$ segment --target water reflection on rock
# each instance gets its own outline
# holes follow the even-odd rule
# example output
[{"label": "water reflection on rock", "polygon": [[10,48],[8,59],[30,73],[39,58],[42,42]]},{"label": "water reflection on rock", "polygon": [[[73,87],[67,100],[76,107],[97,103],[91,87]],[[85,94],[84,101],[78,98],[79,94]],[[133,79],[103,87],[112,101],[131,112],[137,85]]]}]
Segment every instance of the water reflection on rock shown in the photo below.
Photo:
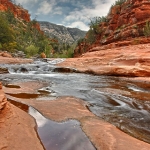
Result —
[{"label": "water reflection on rock", "polygon": [[[8,68],[10,74],[6,74],[2,76],[0,76],[0,80],[4,83],[9,84],[13,84],[17,82],[35,81],[36,82],[46,82],[47,84],[45,88],[39,88],[38,95],[34,97],[36,100],[52,100],[57,97],[68,96],[72,96],[83,100],[89,103],[89,108],[94,114],[103,119],[113,124],[120,129],[125,132],[139,139],[150,143],[150,130],[149,126],[150,120],[150,83],[132,82],[126,78],[122,78],[105,76],[93,76],[85,74],[69,73],[65,73],[53,72],[57,66],[52,65],[62,60],[57,59],[46,62],[47,63],[38,61],[32,64],[20,65],[5,65],[4,67]],[[27,68],[28,73],[20,72],[20,68]],[[22,98],[22,94],[20,95],[12,95],[10,96]],[[26,97],[32,96],[27,94],[26,94]]]},{"label": "water reflection on rock", "polygon": [[44,146],[45,146],[46,150],[95,150],[94,146],[92,144],[81,129],[80,127],[80,123],[77,121],[73,120],[65,121],[67,122],[58,123],[45,118],[37,111],[34,108],[30,107],[29,110],[29,114],[33,116],[36,120],[38,127],[38,133],[41,139]]}]

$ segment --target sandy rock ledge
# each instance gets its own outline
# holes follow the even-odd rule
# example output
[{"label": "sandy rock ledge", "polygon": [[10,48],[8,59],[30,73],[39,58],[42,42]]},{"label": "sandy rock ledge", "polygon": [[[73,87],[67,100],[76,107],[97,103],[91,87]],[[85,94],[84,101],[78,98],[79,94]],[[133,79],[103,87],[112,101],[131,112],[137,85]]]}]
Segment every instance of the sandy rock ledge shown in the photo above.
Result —
[{"label": "sandy rock ledge", "polygon": [[42,150],[44,149],[42,145],[41,144],[40,139],[39,141],[35,128],[36,130],[36,124],[34,119],[30,117],[27,113],[12,105],[8,102],[2,90],[2,86],[0,83],[0,150]]}]

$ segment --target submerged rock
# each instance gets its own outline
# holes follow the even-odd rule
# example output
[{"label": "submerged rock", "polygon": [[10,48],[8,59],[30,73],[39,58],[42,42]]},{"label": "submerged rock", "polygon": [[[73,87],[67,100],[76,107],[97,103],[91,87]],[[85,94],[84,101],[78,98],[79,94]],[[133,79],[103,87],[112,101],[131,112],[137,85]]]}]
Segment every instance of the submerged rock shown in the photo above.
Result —
[{"label": "submerged rock", "polygon": [[4,68],[0,67],[0,74],[9,73],[8,69],[6,68]]}]

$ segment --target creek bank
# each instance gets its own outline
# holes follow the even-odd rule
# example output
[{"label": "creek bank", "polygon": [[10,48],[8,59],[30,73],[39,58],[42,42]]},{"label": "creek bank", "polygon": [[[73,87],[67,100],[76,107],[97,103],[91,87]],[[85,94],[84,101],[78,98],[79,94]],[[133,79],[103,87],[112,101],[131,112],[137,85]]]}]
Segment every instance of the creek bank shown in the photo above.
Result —
[{"label": "creek bank", "polygon": [[0,64],[22,64],[31,63],[34,61],[32,59],[28,59],[18,58],[10,57],[6,57],[0,56]]},{"label": "creek bank", "polygon": [[0,138],[1,143],[0,145],[0,149],[13,150],[20,150],[18,149],[25,150],[29,149],[36,150],[44,150],[43,146],[42,146],[40,141],[35,130],[36,126],[35,120],[26,113],[20,109],[16,107],[8,102],[3,91],[2,90],[2,86],[0,83],[0,133],[1,131]]},{"label": "creek bank", "polygon": [[[118,129],[114,126],[104,121],[97,117],[91,112],[87,109],[88,103],[85,102],[80,99],[79,99],[72,97],[60,97],[55,100],[38,100],[22,98],[18,98],[10,96],[9,93],[13,93],[14,89],[16,94],[17,93],[17,89],[12,88],[12,91],[5,87],[4,89],[7,94],[7,97],[12,100],[27,104],[31,106],[32,106],[38,110],[45,116],[49,118],[58,122],[65,121],[69,119],[75,119],[79,121],[80,121],[82,129],[92,142],[98,150],[102,149],[105,150],[111,149],[114,150],[124,150],[128,149],[137,150],[149,150],[150,148],[150,144],[144,142],[134,138],[124,133]],[[17,84],[15,85],[21,85],[20,87],[23,89],[26,89],[26,92],[30,93],[30,88],[32,87],[35,92],[36,93],[37,91],[36,86],[33,85],[38,83],[36,83],[32,82],[32,86],[31,85],[29,89],[25,88],[28,85],[30,85],[29,81],[28,84],[27,83]],[[18,91],[21,91],[21,89],[18,89]]]},{"label": "creek bank", "polygon": [[58,64],[58,66],[64,68],[69,67],[71,71],[71,69],[76,70],[76,72],[87,73],[98,75],[106,75],[117,76],[136,77],[149,77],[150,75],[150,54],[149,47],[150,49],[150,44],[142,44],[138,45],[135,45],[125,46],[117,48],[113,48],[102,50],[101,51],[101,47],[96,47],[92,49],[94,49],[92,52],[88,52],[77,58],[73,58],[67,59],[63,62]]}]

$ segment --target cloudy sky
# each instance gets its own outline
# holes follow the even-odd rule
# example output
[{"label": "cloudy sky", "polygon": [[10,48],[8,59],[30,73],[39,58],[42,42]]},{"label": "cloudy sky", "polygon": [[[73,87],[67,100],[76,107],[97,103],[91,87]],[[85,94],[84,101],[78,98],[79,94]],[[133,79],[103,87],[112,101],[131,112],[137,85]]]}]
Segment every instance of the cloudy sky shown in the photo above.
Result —
[{"label": "cloudy sky", "polygon": [[88,24],[90,21],[89,17],[90,18],[92,18],[98,16],[103,16],[107,15],[108,11],[111,6],[116,0],[14,0],[15,2],[16,3],[22,5],[25,9],[29,10],[32,19],[36,18],[39,21],[47,21],[52,23],[59,24],[69,27],[73,27],[79,28],[83,30],[88,30],[89,28]]}]

